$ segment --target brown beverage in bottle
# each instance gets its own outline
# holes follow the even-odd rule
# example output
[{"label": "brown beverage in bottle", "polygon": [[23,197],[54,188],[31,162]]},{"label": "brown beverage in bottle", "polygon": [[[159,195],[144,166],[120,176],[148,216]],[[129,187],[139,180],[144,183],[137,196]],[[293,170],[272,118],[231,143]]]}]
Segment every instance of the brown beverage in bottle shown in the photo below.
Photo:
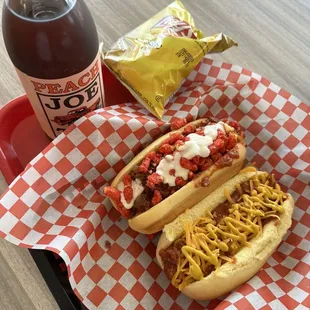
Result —
[{"label": "brown beverage in bottle", "polygon": [[103,106],[103,90],[98,38],[96,28],[91,15],[83,0],[6,0],[3,9],[3,36],[7,50],[43,129],[53,139],[77,119],[89,112]]}]

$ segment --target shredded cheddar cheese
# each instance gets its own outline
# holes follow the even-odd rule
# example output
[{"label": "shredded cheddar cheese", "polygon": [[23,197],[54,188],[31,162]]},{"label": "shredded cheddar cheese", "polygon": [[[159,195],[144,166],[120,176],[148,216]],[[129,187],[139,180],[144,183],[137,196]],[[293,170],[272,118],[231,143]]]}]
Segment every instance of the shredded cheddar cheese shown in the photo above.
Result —
[{"label": "shredded cheddar cheese", "polygon": [[[188,222],[184,223],[184,235],[175,242],[182,242],[181,254],[178,263],[177,270],[172,279],[172,284],[180,290],[192,282],[201,280],[212,271],[217,271],[221,266],[227,262],[233,263],[232,257],[244,246],[250,246],[249,241],[263,232],[263,220],[268,218],[279,219],[279,215],[284,212],[283,204],[287,197],[278,184],[275,183],[274,178],[266,173],[257,174],[248,181],[249,192],[244,192],[240,184],[235,185],[240,197],[236,202],[225,187],[224,192],[225,196],[230,205],[227,213],[217,223],[214,214],[209,211],[204,218],[202,217],[193,222]],[[276,184],[273,188],[272,184]]]}]

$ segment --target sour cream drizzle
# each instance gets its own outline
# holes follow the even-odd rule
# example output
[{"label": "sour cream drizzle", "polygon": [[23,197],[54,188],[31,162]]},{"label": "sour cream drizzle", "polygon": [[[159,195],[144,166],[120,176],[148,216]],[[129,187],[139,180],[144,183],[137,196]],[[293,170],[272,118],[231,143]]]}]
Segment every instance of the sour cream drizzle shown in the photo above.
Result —
[{"label": "sour cream drizzle", "polygon": [[[176,177],[181,177],[185,180],[189,179],[188,178],[188,174],[189,170],[185,169],[180,164],[180,160],[182,156],[187,159],[191,159],[197,155],[205,158],[209,156],[210,154],[209,146],[212,145],[217,136],[219,130],[225,132],[224,122],[220,122],[213,125],[209,125],[205,126],[204,131],[204,136],[199,135],[194,133],[188,135],[189,141],[188,141],[176,151],[171,155],[166,155],[159,163],[156,169],[156,172],[163,177],[163,183],[168,184],[171,186],[175,186]],[[175,172],[173,176],[169,173],[173,168]]]},{"label": "sour cream drizzle", "polygon": [[127,203],[123,193],[124,187],[124,183],[122,182],[121,181],[117,187],[118,190],[121,191],[121,201],[125,208],[127,209],[131,209],[133,206],[136,198],[144,191],[144,186],[143,188],[141,181],[138,179],[134,179],[136,180],[132,181],[133,194],[133,198],[130,203]]}]

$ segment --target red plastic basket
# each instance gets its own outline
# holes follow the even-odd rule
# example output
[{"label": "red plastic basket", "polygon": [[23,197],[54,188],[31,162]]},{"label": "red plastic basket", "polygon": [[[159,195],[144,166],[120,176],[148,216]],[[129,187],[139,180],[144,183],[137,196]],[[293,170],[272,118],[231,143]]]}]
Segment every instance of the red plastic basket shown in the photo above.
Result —
[{"label": "red plastic basket", "polygon": [[[0,109],[0,169],[9,185],[23,170],[27,164],[52,141],[44,133],[40,126],[29,101],[26,94],[11,101]],[[129,92],[114,76],[103,64],[102,68],[105,93],[105,105],[109,106],[126,102],[131,102],[135,100]]]}]

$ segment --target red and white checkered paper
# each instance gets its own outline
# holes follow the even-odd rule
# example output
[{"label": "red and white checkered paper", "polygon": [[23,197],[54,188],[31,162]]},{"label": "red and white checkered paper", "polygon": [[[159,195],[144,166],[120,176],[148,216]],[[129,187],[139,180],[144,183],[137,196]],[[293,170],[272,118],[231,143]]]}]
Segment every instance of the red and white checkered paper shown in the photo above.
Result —
[{"label": "red and white checkered paper", "polygon": [[[75,293],[89,309],[227,309],[310,309],[310,188],[310,125],[309,106],[266,79],[241,67],[205,58],[195,69],[169,104],[163,121],[156,120],[138,105],[129,103],[96,111],[83,117],[55,140],[27,166],[26,170],[12,183],[2,197],[0,207],[0,235],[5,239],[20,246],[54,251],[63,258],[68,268],[70,282]],[[132,231],[104,197],[102,189],[130,159],[155,138],[168,130],[170,121],[176,118],[199,118],[210,115],[221,118],[227,116],[238,121],[246,129],[247,159],[256,163],[259,168],[274,173],[277,179],[293,196],[296,202],[293,218],[293,225],[275,254],[271,257],[261,271],[247,283],[221,300],[198,302],[185,297],[171,285],[155,261],[156,239],[151,241],[145,236]]]}]

